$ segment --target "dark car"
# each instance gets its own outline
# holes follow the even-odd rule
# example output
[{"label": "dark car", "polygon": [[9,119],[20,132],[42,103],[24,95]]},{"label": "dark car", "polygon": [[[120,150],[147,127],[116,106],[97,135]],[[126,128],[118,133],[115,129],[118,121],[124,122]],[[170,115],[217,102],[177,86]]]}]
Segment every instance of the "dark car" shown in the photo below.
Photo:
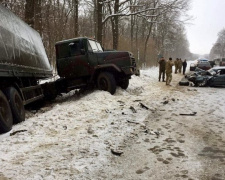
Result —
[{"label": "dark car", "polygon": [[196,68],[195,72],[192,74],[185,77],[191,82],[194,83],[195,86],[209,86],[213,87],[218,86],[225,87],[225,67],[215,67],[206,71],[198,68]]},{"label": "dark car", "polygon": [[212,68],[209,62],[207,61],[200,61],[199,63],[198,61],[197,67],[204,70],[208,70]]}]

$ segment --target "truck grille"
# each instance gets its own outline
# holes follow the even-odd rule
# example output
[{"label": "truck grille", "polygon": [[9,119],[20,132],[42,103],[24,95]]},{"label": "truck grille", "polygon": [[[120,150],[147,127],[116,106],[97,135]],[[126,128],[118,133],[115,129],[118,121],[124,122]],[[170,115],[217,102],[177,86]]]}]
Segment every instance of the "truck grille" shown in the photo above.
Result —
[{"label": "truck grille", "polygon": [[131,58],[132,64],[132,66],[136,67],[136,63],[135,58]]}]

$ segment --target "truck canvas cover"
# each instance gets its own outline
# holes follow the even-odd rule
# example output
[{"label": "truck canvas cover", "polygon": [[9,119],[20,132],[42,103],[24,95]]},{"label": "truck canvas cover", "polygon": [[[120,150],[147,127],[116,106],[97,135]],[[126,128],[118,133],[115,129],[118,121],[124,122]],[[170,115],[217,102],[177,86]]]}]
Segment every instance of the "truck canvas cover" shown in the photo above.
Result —
[{"label": "truck canvas cover", "polygon": [[0,3],[0,77],[8,77],[12,76],[21,77],[31,77],[41,78],[48,77],[52,76],[52,69],[50,65],[39,33],[33,29],[24,22],[10,11],[4,7]]}]

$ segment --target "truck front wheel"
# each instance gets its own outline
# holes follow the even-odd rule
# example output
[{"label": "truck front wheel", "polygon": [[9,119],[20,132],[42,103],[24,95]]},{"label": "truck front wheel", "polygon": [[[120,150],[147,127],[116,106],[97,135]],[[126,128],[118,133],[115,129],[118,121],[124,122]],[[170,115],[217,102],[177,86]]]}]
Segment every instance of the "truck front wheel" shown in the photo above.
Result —
[{"label": "truck front wheel", "polygon": [[123,89],[127,89],[129,85],[129,79],[124,79],[126,80],[123,80],[119,82],[119,86]]},{"label": "truck front wheel", "polygon": [[111,73],[105,72],[103,72],[99,74],[97,81],[97,85],[100,90],[108,91],[109,92],[113,95],[116,91],[116,82],[114,77]]},{"label": "truck front wheel", "polygon": [[7,88],[5,92],[6,92],[6,94],[7,98],[8,98],[12,113],[13,117],[14,123],[19,123],[25,120],[25,112],[22,98],[21,97],[17,90],[13,87],[8,87],[10,88]]},{"label": "truck front wheel", "polygon": [[1,134],[2,132],[4,133],[10,131],[12,127],[13,121],[12,113],[10,107],[9,103],[6,97],[0,89],[0,130]]}]

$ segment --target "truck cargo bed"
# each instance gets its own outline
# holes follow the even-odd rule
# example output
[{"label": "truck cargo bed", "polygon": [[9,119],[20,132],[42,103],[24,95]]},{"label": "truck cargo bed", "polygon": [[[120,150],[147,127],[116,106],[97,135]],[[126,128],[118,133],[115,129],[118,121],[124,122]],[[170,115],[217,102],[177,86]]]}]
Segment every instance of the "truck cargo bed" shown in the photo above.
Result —
[{"label": "truck cargo bed", "polygon": [[37,32],[25,23],[19,18],[10,11],[4,7],[0,3],[0,64],[0,77],[8,77],[12,76],[21,77],[30,77],[43,78],[52,76],[52,69],[49,62],[44,48],[42,42],[41,38],[38,32]]}]

